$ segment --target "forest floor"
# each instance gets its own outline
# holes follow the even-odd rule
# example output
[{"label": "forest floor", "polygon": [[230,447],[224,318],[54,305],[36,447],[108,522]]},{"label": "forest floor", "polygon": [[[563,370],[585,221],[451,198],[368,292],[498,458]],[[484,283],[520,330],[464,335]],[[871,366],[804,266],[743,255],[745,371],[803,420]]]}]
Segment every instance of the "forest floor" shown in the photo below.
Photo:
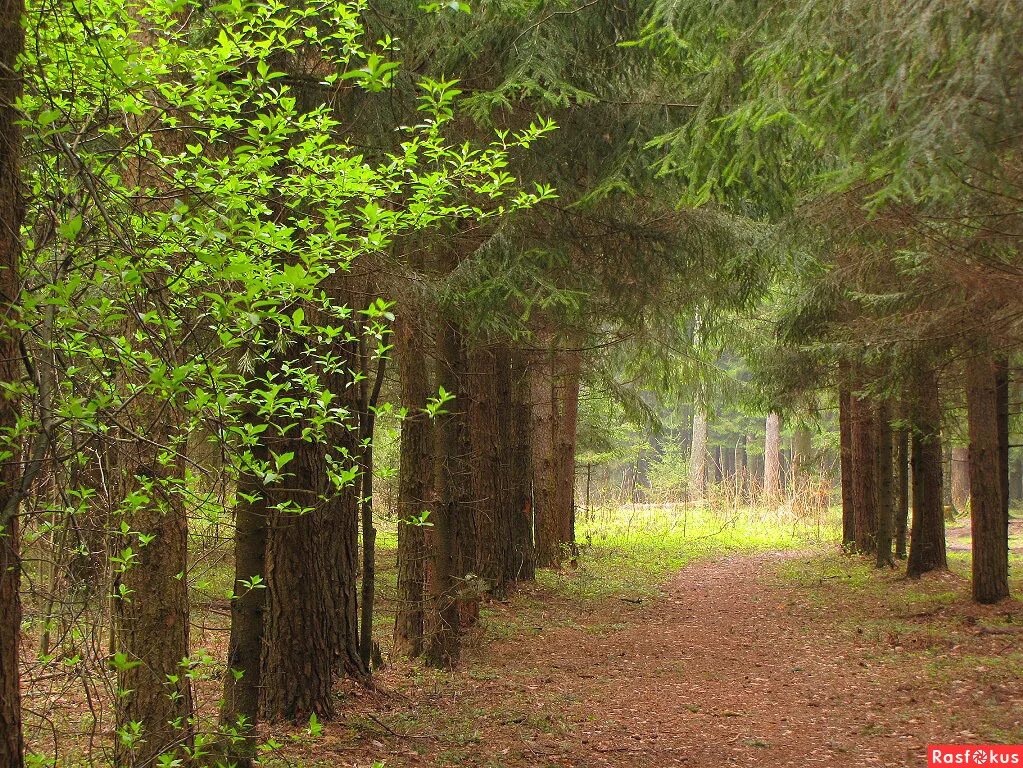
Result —
[{"label": "forest floor", "polygon": [[586,569],[550,574],[487,611],[458,673],[443,674],[400,662],[380,672],[378,691],[345,688],[344,718],[315,739],[293,734],[285,751],[290,764],[397,768],[459,766],[486,768],[622,767],[639,768],[747,766],[925,766],[927,743],[1023,743],[1023,604],[1013,599],[991,608],[971,605],[962,560],[953,555],[952,571],[909,582],[896,571],[878,572],[862,560],[819,547],[813,549],[705,555],[656,584],[603,591],[579,583],[601,578]]},{"label": "forest floor", "polygon": [[[974,606],[969,595],[969,528],[961,522],[948,527],[950,571],[907,581],[898,570],[877,571],[868,561],[838,552],[834,514],[797,515],[788,510],[649,508],[638,505],[584,516],[577,527],[582,551],[576,568],[538,572],[536,582],[519,586],[509,600],[488,602],[467,638],[459,670],[449,674],[393,658],[377,673],[374,691],[346,681],[338,690],[340,717],[330,722],[269,730],[262,764],[268,768],[719,768],[727,766],[924,766],[926,743],[1023,743],[1023,604],[1013,599],[992,607]],[[112,738],[109,710],[113,679],[106,665],[73,664],[59,655],[34,660],[35,638],[26,633],[24,682],[29,744],[42,757],[56,754],[59,768],[81,765]],[[191,577],[194,657],[202,661],[195,683],[201,723],[215,722],[226,653],[227,613],[223,595],[234,573],[226,558],[207,558]],[[393,535],[383,534],[377,556],[379,611],[374,632],[386,647],[391,632],[395,577]],[[1012,595],[1023,595],[1023,520],[1012,521]],[[101,635],[85,639],[99,659],[105,642]],[[78,684],[91,674],[88,696]]]}]

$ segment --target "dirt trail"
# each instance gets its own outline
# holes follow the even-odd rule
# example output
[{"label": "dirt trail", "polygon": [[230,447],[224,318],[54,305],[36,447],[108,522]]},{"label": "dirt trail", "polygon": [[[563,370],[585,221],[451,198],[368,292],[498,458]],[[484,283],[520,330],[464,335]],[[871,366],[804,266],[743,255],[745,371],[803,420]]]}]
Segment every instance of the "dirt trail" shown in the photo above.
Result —
[{"label": "dirt trail", "polygon": [[704,768],[732,765],[823,765],[894,766],[922,764],[922,722],[894,723],[892,707],[916,709],[912,693],[891,690],[883,669],[865,660],[863,650],[839,640],[826,622],[812,626],[792,591],[765,582],[765,570],[778,556],[728,558],[691,566],[666,584],[663,597],[635,615],[626,628],[601,637],[550,637],[517,662],[554,669],[547,684],[579,701],[569,710],[577,727],[537,752],[553,764],[584,766],[690,766]]},{"label": "dirt trail", "polygon": [[[730,557],[691,565],[664,585],[661,597],[636,605],[616,599],[597,613],[558,623],[561,606],[551,604],[528,637],[519,633],[484,647],[476,661],[431,693],[418,683],[415,694],[391,710],[391,723],[409,722],[409,711],[416,711],[415,725],[401,733],[377,734],[373,745],[394,747],[386,766],[482,766],[498,768],[610,767],[633,768],[720,768],[724,766],[924,766],[926,743],[979,741],[970,728],[992,698],[997,699],[999,724],[1018,733],[1023,715],[1023,681],[995,685],[960,679],[937,682],[925,674],[918,656],[908,663],[902,649],[957,655],[962,639],[946,637],[914,648],[914,620],[925,634],[931,631],[935,611],[893,617],[903,629],[859,632],[849,616],[888,617],[890,609],[878,604],[836,605],[815,598],[812,590],[779,577],[777,570],[793,557],[798,567],[815,568],[815,559],[789,553]],[[961,589],[953,576],[938,576],[932,586],[935,590]],[[907,589],[906,582],[891,573],[889,590]],[[950,618],[972,633],[974,626],[958,615]],[[474,735],[453,749],[452,744],[471,730]],[[976,635],[981,642],[1006,642]]]}]

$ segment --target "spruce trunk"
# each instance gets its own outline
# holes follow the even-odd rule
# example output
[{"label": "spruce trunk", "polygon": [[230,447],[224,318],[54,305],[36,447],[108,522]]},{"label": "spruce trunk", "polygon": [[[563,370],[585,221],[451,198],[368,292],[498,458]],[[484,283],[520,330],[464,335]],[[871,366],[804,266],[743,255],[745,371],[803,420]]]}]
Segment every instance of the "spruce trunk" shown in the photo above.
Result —
[{"label": "spruce trunk", "polygon": [[[230,739],[226,742],[226,758],[240,768],[249,768],[256,756],[255,728],[258,722],[261,684],[261,657],[266,596],[265,582],[268,511],[266,504],[265,488],[253,472],[244,472],[239,481],[235,514],[235,533],[234,540],[235,570],[231,606],[231,621],[226,674],[224,680],[224,693],[220,716],[221,726],[238,740]],[[252,450],[252,462],[258,466],[270,458],[262,439]],[[248,418],[255,424],[255,413],[249,411]]]},{"label": "spruce trunk", "polygon": [[434,524],[431,534],[431,576],[429,580],[431,609],[424,653],[425,661],[433,667],[450,669],[458,664],[461,647],[459,570],[465,552],[460,551],[467,521],[461,498],[463,486],[467,479],[462,470],[463,439],[460,434],[464,401],[458,396],[461,336],[450,323],[442,321],[439,330],[437,377],[438,386],[455,396],[435,419],[433,453],[436,503],[431,518]]},{"label": "spruce trunk", "polygon": [[1007,531],[1009,520],[1009,462],[1010,444],[1009,440],[1010,418],[1009,388],[1010,384],[1010,373],[1007,358],[999,354],[995,358],[998,418],[999,457],[999,473],[1001,482],[1003,513]]},{"label": "spruce trunk", "polygon": [[432,456],[432,423],[426,410],[430,394],[430,375],[423,342],[425,331],[414,327],[406,314],[400,314],[396,321],[393,337],[396,358],[399,366],[400,403],[405,412],[401,427],[399,457],[398,500],[397,602],[394,631],[394,653],[415,658],[423,652],[426,579],[426,551],[424,522],[432,523],[428,516],[431,500],[433,471]]},{"label": "spruce trunk", "polygon": [[707,458],[708,420],[706,408],[698,401],[694,406],[692,425],[692,439],[689,460],[689,479],[690,501],[695,502],[701,501],[705,498],[707,474],[706,467]]},{"label": "spruce trunk", "polygon": [[944,516],[942,502],[942,473],[941,412],[937,375],[934,370],[922,369],[916,374],[911,399],[912,443],[912,526],[907,575],[917,577],[928,571],[947,569]]},{"label": "spruce trunk", "polygon": [[[24,48],[24,0],[0,0],[0,148],[0,249],[0,316],[5,324],[0,330],[0,381],[6,387],[14,387],[21,379],[16,330],[6,324],[18,317],[21,229],[24,218],[24,207],[20,192],[19,158],[21,150],[21,130],[17,122],[22,118],[15,106],[22,94],[22,79],[16,63]],[[21,473],[18,462],[19,446],[5,443],[1,447],[10,457],[0,463],[0,767],[21,768],[25,762],[21,713],[19,651],[21,633],[19,508]],[[13,436],[20,412],[16,401],[8,394],[0,399],[0,434]]]},{"label": "spruce trunk", "polygon": [[267,590],[264,632],[261,711],[266,720],[300,722],[314,714],[325,719],[335,714],[332,692],[336,664],[335,644],[340,618],[335,612],[331,593],[336,588],[354,590],[354,566],[347,586],[331,584],[329,564],[323,561],[323,540],[334,535],[331,516],[338,512],[336,505],[328,502],[323,451],[320,446],[297,438],[281,440],[274,448],[275,453],[286,451],[295,454],[287,466],[291,488],[275,488],[267,493],[270,509],[266,554]]},{"label": "spruce trunk", "polygon": [[559,567],[562,555],[561,538],[562,528],[558,513],[558,496],[557,475],[558,469],[556,403],[554,392],[554,363],[552,347],[548,344],[535,354],[529,370],[531,396],[530,411],[533,488],[533,510],[535,529],[535,544],[536,566],[541,567]]},{"label": "spruce trunk", "polygon": [[[122,552],[130,547],[135,555],[115,577],[113,608],[117,650],[125,660],[118,664],[114,761],[117,766],[155,763],[160,755],[174,753],[191,741],[192,696],[189,669],[182,664],[189,654],[189,613],[187,583],[187,519],[181,487],[183,473],[180,458],[169,464],[161,460],[162,446],[169,443],[164,429],[157,423],[146,434],[164,436],[150,441],[136,441],[129,450],[121,451],[123,473],[135,479],[136,508],[127,512],[131,534],[124,537]],[[169,419],[173,417],[157,408],[153,411]],[[138,739],[126,737],[137,733]]]},{"label": "spruce trunk", "polygon": [[[334,716],[333,683],[340,671],[363,680],[368,674],[359,652],[357,576],[359,567],[358,529],[360,520],[358,470],[360,434],[357,423],[333,424],[319,437],[315,425],[304,414],[297,424],[269,437],[268,447],[277,455],[293,454],[285,468],[286,476],[279,484],[267,489],[268,521],[266,556],[267,603],[264,618],[261,712],[267,721],[305,721],[312,713],[324,719]],[[350,372],[359,369],[358,343],[350,341],[330,353],[345,360],[344,370],[319,371],[319,385],[330,391],[350,415],[358,413],[358,399]],[[329,353],[305,340],[295,346],[303,367]],[[329,471],[333,464],[351,472],[357,478],[339,487],[334,479],[338,473]],[[301,399],[303,392],[296,386],[294,396]]]},{"label": "spruce trunk", "polygon": [[842,510],[842,542],[844,548],[851,549],[856,546],[855,531],[856,498],[853,481],[852,450],[852,429],[853,413],[852,396],[848,386],[842,386],[839,391],[840,462]]},{"label": "spruce trunk", "polygon": [[972,591],[974,600],[980,603],[994,603],[1008,596],[1008,548],[1007,521],[1004,514],[999,431],[998,379],[996,363],[991,355],[987,354],[967,364],[966,381],[969,432],[969,481],[971,512],[972,558]]},{"label": "spruce trunk", "polygon": [[964,513],[971,496],[971,489],[970,485],[971,479],[970,465],[968,448],[964,446],[954,446],[951,452],[951,495],[952,505],[957,513]]},{"label": "spruce trunk", "polygon": [[[470,478],[471,510],[475,523],[478,574],[485,580],[492,593],[503,597],[506,590],[505,576],[507,569],[506,563],[512,556],[513,542],[510,527],[510,520],[501,487],[503,470],[502,465],[506,450],[504,443],[508,438],[508,431],[501,421],[502,405],[510,396],[502,393],[503,384],[498,369],[499,364],[498,355],[491,348],[480,348],[469,351],[466,406],[470,451]],[[507,360],[502,357],[501,366]]]},{"label": "spruce trunk", "polygon": [[793,495],[797,496],[808,488],[811,477],[811,466],[813,453],[812,444],[812,434],[807,427],[800,425],[795,428],[792,438],[792,479]]},{"label": "spruce trunk", "polygon": [[907,554],[907,538],[910,502],[909,463],[909,445],[910,433],[908,429],[900,428],[896,434],[895,443],[895,454],[897,497],[897,502],[895,518],[895,556],[899,559],[905,559]]},{"label": "spruce trunk", "polygon": [[781,483],[781,440],[780,435],[781,423],[779,413],[770,413],[766,420],[766,428],[764,462],[764,492],[765,500],[769,503],[776,502],[780,497],[782,488]]},{"label": "spruce trunk", "polygon": [[851,459],[854,514],[854,541],[856,550],[863,554],[871,554],[875,552],[877,540],[878,516],[876,437],[876,415],[873,405],[869,400],[853,395],[851,401],[852,410],[851,439],[852,454]]},{"label": "spruce trunk", "polygon": [[891,426],[891,409],[887,402],[882,401],[878,404],[876,430],[876,464],[878,499],[878,524],[876,542],[876,564],[877,568],[894,567],[894,561],[892,553],[892,541],[895,522],[895,501],[893,467],[893,432]]},{"label": "spruce trunk", "polygon": [[575,539],[575,501],[576,439],[581,369],[581,354],[574,349],[560,354],[560,368],[556,391],[557,401],[556,405],[558,433],[556,439],[557,461],[557,473],[556,478],[560,547],[570,553],[574,563],[577,554]]},{"label": "spruce trunk", "polygon": [[359,347],[362,376],[359,385],[360,492],[359,501],[363,548],[362,561],[361,601],[359,621],[359,655],[363,671],[369,671],[374,657],[373,631],[375,602],[376,574],[375,564],[377,531],[374,522],[374,444],[377,407],[386,369],[386,356],[381,356],[373,370],[365,332],[360,336]]},{"label": "spruce trunk", "polygon": [[734,449],[735,457],[735,490],[737,498],[742,496],[748,488],[748,458],[746,448],[746,436],[742,434],[737,441]]},{"label": "spruce trunk", "polygon": [[504,499],[509,508],[511,533],[513,544],[514,559],[508,563],[509,569],[505,580],[531,580],[535,578],[536,556],[533,535],[533,522],[532,457],[530,421],[530,381],[527,371],[525,353],[513,349],[509,354],[508,374],[509,378],[509,415],[505,423],[508,437],[506,448],[507,452]]}]

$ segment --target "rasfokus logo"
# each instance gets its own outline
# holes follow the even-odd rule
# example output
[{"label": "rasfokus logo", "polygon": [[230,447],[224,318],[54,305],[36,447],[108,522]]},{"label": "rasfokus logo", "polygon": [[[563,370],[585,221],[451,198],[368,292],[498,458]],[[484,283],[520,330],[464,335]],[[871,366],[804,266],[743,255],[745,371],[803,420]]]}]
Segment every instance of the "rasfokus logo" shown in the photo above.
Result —
[{"label": "rasfokus logo", "polygon": [[1023,745],[929,745],[927,749],[928,753],[928,768],[937,768],[941,766],[1019,766],[1023,768]]}]

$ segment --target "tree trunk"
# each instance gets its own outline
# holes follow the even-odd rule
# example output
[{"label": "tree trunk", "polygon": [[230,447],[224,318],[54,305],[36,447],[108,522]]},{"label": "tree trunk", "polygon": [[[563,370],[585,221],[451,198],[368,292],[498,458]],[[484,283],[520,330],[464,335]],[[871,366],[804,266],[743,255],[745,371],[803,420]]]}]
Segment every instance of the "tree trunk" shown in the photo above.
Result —
[{"label": "tree trunk", "polygon": [[763,454],[754,454],[749,460],[749,465],[748,480],[751,498],[755,496],[763,491],[762,484],[762,479],[765,475],[765,458]]},{"label": "tree trunk", "polygon": [[708,427],[707,409],[697,401],[694,405],[692,425],[692,439],[689,460],[689,484],[691,501],[700,501],[704,499],[706,491],[706,470]]},{"label": "tree trunk", "polygon": [[781,426],[780,417],[777,413],[772,413],[767,416],[766,425],[765,450],[764,457],[764,496],[767,503],[775,502],[779,499],[781,492],[781,449],[780,430]]},{"label": "tree trunk", "polygon": [[896,541],[895,552],[897,559],[905,559],[907,552],[907,534],[910,504],[909,481],[909,430],[901,427],[896,434],[895,455],[897,495],[897,503],[895,519],[895,535]]},{"label": "tree trunk", "polygon": [[[224,693],[220,716],[221,726],[239,740],[228,739],[225,743],[227,761],[241,768],[249,768],[257,754],[254,730],[258,722],[261,684],[261,658],[266,597],[265,580],[268,512],[264,487],[255,474],[244,471],[238,483],[234,542],[235,574],[231,603],[231,621]],[[252,462],[258,466],[271,458],[262,439],[252,450]],[[255,422],[255,414],[250,412],[249,417]]]},{"label": "tree trunk", "polygon": [[852,450],[851,463],[853,479],[852,485],[854,510],[854,538],[856,550],[864,554],[874,553],[877,541],[878,511],[876,439],[876,415],[871,401],[853,395],[851,400],[852,420],[851,444]]},{"label": "tree trunk", "polygon": [[[318,438],[312,412],[286,424],[288,432],[269,436],[268,448],[276,455],[294,455],[284,467],[286,478],[266,491],[269,514],[266,553],[267,598],[264,627],[261,711],[267,721],[304,721],[313,713],[324,719],[334,716],[333,682],[340,670],[363,680],[367,674],[359,653],[357,578],[359,559],[359,432],[357,423],[332,425]],[[349,341],[329,352],[344,359],[344,371],[319,371],[319,386],[335,394],[335,402],[350,414],[358,413],[358,397],[349,372],[359,367],[358,343]],[[329,353],[304,339],[293,347],[303,367]],[[293,394],[298,400],[308,394],[296,383]],[[337,477],[342,471],[352,476],[339,488]]]},{"label": "tree trunk", "polygon": [[878,403],[876,426],[876,463],[878,510],[878,524],[876,542],[876,564],[877,568],[894,567],[892,548],[895,508],[892,448],[893,435],[891,425],[891,409],[887,402],[883,401]]},{"label": "tree trunk", "polygon": [[732,486],[735,474],[735,456],[733,451],[727,445],[717,449],[721,464],[722,481]]},{"label": "tree trunk", "polygon": [[[191,734],[192,697],[189,670],[181,664],[189,655],[189,613],[187,583],[187,519],[181,487],[183,473],[180,459],[168,465],[161,459],[162,447],[171,443],[162,424],[153,424],[145,433],[153,437],[153,443],[138,441],[120,454],[123,463],[119,470],[134,478],[133,508],[125,514],[133,534],[125,535],[121,553],[132,550],[115,579],[113,600],[117,650],[124,658],[117,666],[116,733],[114,741],[114,764],[119,765],[146,764],[189,743]],[[157,418],[173,418],[156,407]],[[138,739],[125,737],[137,733]]]},{"label": "tree trunk", "polygon": [[735,489],[738,497],[745,493],[748,487],[748,459],[746,449],[746,436],[742,435],[737,441],[735,447]]},{"label": "tree trunk", "polygon": [[510,567],[505,580],[531,580],[535,577],[536,559],[533,536],[533,501],[531,455],[530,405],[531,395],[529,376],[527,372],[524,353],[515,349],[509,353],[508,377],[509,415],[505,422],[508,439],[506,445],[507,456],[503,490],[504,502],[508,505],[514,558],[506,564]]},{"label": "tree trunk", "polygon": [[1008,360],[999,354],[995,359],[998,418],[999,460],[999,469],[1002,493],[1003,514],[1007,530],[1009,521],[1009,494],[1010,408],[1009,397],[1010,375]]},{"label": "tree trunk", "polygon": [[[21,229],[24,218],[24,206],[21,196],[19,162],[21,150],[21,131],[16,121],[22,119],[15,107],[22,93],[22,80],[16,63],[24,48],[24,0],[0,0],[0,160],[0,314],[5,324],[0,330],[0,383],[12,387],[21,381],[16,329],[5,325],[18,317]],[[20,483],[19,446],[6,442],[1,446],[10,456],[0,463],[0,767],[21,768],[25,762],[21,715],[19,649],[21,629],[20,577],[21,571],[19,519]],[[8,393],[0,399],[0,434],[13,436],[20,412],[16,401]]]},{"label": "tree trunk", "polygon": [[[21,608],[19,591],[21,567],[19,548],[19,520],[16,506],[0,531],[0,765],[22,768],[24,748],[21,723],[19,648],[21,637]],[[6,510],[12,496],[12,490],[18,481],[15,464],[6,461],[3,470],[3,494],[0,500]],[[5,400],[2,409],[10,408]]]},{"label": "tree trunk", "polygon": [[971,477],[968,447],[954,446],[951,452],[951,498],[954,509],[960,513],[964,512],[971,497],[970,482]]},{"label": "tree trunk", "polygon": [[1023,500],[1023,451],[1016,449],[1010,463],[1011,470],[1010,475],[1010,487],[1009,502]]},{"label": "tree trunk", "polygon": [[840,460],[842,507],[842,537],[843,547],[850,549],[855,546],[855,530],[856,498],[854,487],[852,460],[852,424],[854,417],[851,392],[847,385],[843,385],[839,391]]},{"label": "tree trunk", "polygon": [[425,409],[431,392],[429,371],[423,341],[425,329],[416,329],[406,316],[400,314],[396,321],[393,339],[400,377],[400,403],[405,412],[400,431],[398,498],[397,605],[394,630],[394,653],[415,658],[423,652],[426,578],[426,556],[424,521],[432,524],[427,515],[430,508],[433,479],[432,446],[432,422]]},{"label": "tree trunk", "polygon": [[[331,650],[335,672],[363,681],[367,681],[371,670],[362,662],[360,647],[359,602],[359,583],[360,560],[359,533],[363,510],[360,501],[361,484],[359,462],[362,438],[358,419],[350,416],[359,412],[359,394],[353,374],[361,366],[358,341],[349,341],[323,353],[342,358],[344,372],[330,371],[320,374],[325,387],[336,396],[334,401],[350,415],[348,421],[342,424],[334,423],[329,426],[319,457],[323,506],[323,527],[317,547],[318,563],[325,582],[323,599],[326,603],[324,610],[332,636]],[[355,471],[356,477],[339,488],[331,478],[339,466],[342,471]],[[361,328],[352,328],[353,335],[361,335]],[[317,484],[304,487],[316,489]],[[355,306],[350,299],[347,305]]]},{"label": "tree trunk", "polygon": [[812,444],[812,434],[809,429],[802,425],[798,425],[793,432],[792,443],[792,465],[793,495],[797,496],[808,487],[811,478],[813,453]]},{"label": "tree trunk", "polygon": [[557,485],[558,515],[560,523],[560,546],[571,554],[573,561],[577,555],[575,537],[575,496],[576,440],[581,369],[581,354],[573,349],[559,355],[560,368],[555,393],[557,400],[556,406],[557,432]]},{"label": "tree trunk", "polygon": [[997,368],[993,356],[987,354],[970,361],[966,367],[966,382],[969,430],[969,471],[971,511],[972,558],[972,590],[974,600],[980,603],[994,603],[1008,596],[1008,532],[1002,497],[998,380]]},{"label": "tree trunk", "polygon": [[291,487],[268,489],[268,505],[271,510],[266,551],[268,592],[264,627],[262,713],[268,721],[304,721],[313,713],[324,719],[332,717],[335,711],[332,690],[336,667],[335,646],[339,618],[334,611],[334,602],[328,594],[338,587],[354,590],[355,576],[353,568],[349,585],[330,584],[328,564],[323,562],[323,539],[334,534],[329,516],[337,512],[336,505],[327,503],[328,494],[323,451],[320,446],[297,438],[281,438],[279,454],[285,450],[295,454],[286,467]]},{"label": "tree trunk", "polygon": [[359,655],[363,669],[370,670],[373,657],[373,634],[376,576],[375,562],[377,533],[374,523],[373,447],[375,438],[376,411],[386,368],[386,357],[380,356],[373,372],[365,330],[359,340],[360,367],[363,377],[359,383],[360,493],[359,499],[363,546],[361,596],[361,613],[359,621]]},{"label": "tree trunk", "polygon": [[461,433],[465,401],[458,395],[461,352],[461,335],[450,323],[442,321],[439,330],[437,376],[438,386],[455,396],[435,419],[434,428],[435,495],[436,501],[432,517],[434,524],[432,535],[430,594],[432,607],[424,652],[426,663],[437,668],[452,668],[458,663],[461,647],[460,596],[460,570],[464,555],[462,544],[466,535],[467,521],[461,494],[467,479],[463,470],[463,437]]},{"label": "tree trunk", "polygon": [[918,370],[911,398],[912,444],[912,470],[913,516],[907,575],[916,578],[927,571],[947,569],[944,516],[942,505],[942,474],[941,413],[937,375],[935,370]]},{"label": "tree trunk", "polygon": [[541,567],[559,567],[562,555],[561,538],[562,528],[558,513],[558,490],[557,481],[558,465],[556,444],[557,440],[556,401],[553,390],[554,372],[553,354],[549,341],[545,347],[535,354],[529,369],[531,397],[531,436],[533,484],[533,511],[535,526],[535,544],[536,566]]},{"label": "tree trunk", "polygon": [[[470,452],[470,490],[471,512],[475,520],[477,559],[476,571],[486,582],[493,594],[503,595],[507,586],[505,582],[506,561],[512,557],[511,551],[513,544],[507,507],[502,492],[502,464],[507,450],[504,442],[508,437],[507,427],[502,421],[502,401],[506,400],[498,370],[499,360],[492,348],[470,350],[468,357],[466,402]],[[504,356],[500,362],[502,368],[507,361]]]},{"label": "tree trunk", "polygon": [[942,459],[943,469],[942,504],[944,510],[949,510],[953,508],[952,477],[952,469],[953,465],[952,456],[952,450],[946,439],[943,443]]}]

